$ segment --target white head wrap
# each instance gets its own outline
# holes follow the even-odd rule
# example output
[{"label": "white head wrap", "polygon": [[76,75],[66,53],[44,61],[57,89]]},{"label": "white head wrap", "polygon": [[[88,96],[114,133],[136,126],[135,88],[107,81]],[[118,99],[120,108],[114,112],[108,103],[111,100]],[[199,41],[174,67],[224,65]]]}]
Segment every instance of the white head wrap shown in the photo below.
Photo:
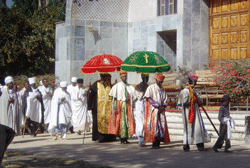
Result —
[{"label": "white head wrap", "polygon": [[76,83],[77,82],[77,78],[76,77],[72,77],[71,79],[71,83],[72,82]]},{"label": "white head wrap", "polygon": [[35,84],[36,82],[36,77],[30,77],[32,78],[28,78],[29,84],[32,85],[30,84]]},{"label": "white head wrap", "polygon": [[41,86],[43,85],[43,81],[41,79],[40,82],[39,82]]},{"label": "white head wrap", "polygon": [[13,79],[11,76],[7,76],[4,81],[6,85],[7,84],[15,81]]},{"label": "white head wrap", "polygon": [[64,88],[67,87],[68,83],[66,81],[62,81],[61,83],[60,81],[60,87]]}]

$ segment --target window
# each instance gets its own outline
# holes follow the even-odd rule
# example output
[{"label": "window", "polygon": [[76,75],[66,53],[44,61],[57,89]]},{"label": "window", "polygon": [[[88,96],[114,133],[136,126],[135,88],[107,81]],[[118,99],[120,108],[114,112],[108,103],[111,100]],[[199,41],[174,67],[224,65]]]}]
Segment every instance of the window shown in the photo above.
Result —
[{"label": "window", "polygon": [[177,0],[160,0],[156,1],[158,2],[158,16],[160,16],[172,14],[176,14],[177,12]]},{"label": "window", "polygon": [[177,12],[177,0],[169,0],[168,9],[168,14],[176,14]]}]

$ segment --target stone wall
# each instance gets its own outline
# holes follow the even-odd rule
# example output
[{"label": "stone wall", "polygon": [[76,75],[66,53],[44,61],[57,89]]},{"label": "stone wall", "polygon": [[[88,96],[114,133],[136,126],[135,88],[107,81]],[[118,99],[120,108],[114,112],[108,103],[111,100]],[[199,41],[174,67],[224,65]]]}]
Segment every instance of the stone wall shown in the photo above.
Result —
[{"label": "stone wall", "polygon": [[185,66],[189,67],[194,70],[202,69],[206,69],[208,65],[209,45],[209,0],[184,0],[183,19],[183,66]]}]

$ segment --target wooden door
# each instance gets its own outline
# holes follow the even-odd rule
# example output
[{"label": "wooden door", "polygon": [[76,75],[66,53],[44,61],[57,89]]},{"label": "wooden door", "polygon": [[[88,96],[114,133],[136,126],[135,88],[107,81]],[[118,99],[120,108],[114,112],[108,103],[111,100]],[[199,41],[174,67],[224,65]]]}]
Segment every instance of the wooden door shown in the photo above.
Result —
[{"label": "wooden door", "polygon": [[250,58],[249,43],[249,0],[210,0],[210,57],[209,55],[210,61],[222,58],[227,59],[243,59]]}]

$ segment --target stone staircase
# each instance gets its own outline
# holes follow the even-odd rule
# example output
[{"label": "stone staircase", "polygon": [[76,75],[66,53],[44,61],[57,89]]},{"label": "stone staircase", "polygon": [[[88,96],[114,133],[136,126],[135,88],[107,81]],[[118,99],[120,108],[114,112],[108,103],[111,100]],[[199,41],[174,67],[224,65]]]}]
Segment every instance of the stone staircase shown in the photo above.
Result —
[{"label": "stone staircase", "polygon": [[[183,138],[183,129],[182,112],[166,112],[166,115],[170,137],[172,141],[182,140]],[[235,130],[232,130],[232,137],[231,142],[234,143],[234,141],[238,141],[244,142],[245,134],[245,116],[250,116],[250,112],[238,111],[239,112],[234,111],[230,111],[230,116],[234,119],[235,123]],[[201,111],[206,130],[207,130],[208,134],[212,135],[211,138],[211,142],[215,142],[217,140],[218,136],[210,122],[203,111]],[[218,131],[219,131],[219,123],[220,125],[218,118],[218,111],[207,111],[208,114]]]}]

